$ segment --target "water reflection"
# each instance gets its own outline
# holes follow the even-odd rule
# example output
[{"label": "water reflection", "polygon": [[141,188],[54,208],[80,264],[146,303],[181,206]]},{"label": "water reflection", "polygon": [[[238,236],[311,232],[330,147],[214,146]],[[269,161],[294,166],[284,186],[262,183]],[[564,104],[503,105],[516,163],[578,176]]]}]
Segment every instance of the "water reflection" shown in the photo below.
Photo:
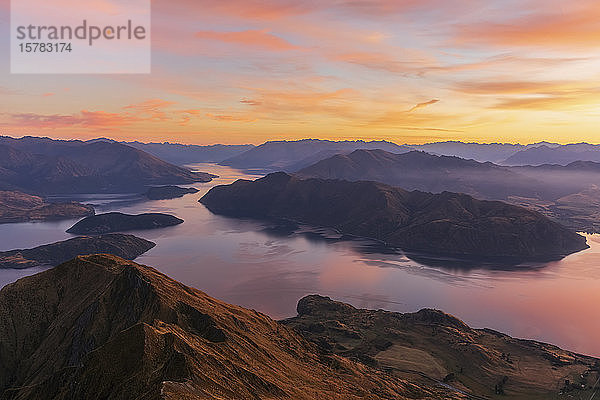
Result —
[{"label": "water reflection", "polygon": [[[600,322],[596,308],[600,298],[600,236],[589,236],[590,249],[553,262],[513,266],[509,272],[500,263],[468,268],[454,260],[441,258],[424,262],[416,257],[371,241],[348,237],[327,229],[316,229],[297,224],[229,218],[212,214],[197,200],[214,185],[229,183],[238,178],[255,178],[239,171],[214,165],[195,165],[195,169],[220,175],[214,182],[193,185],[201,192],[170,200],[142,201],[88,197],[88,201],[97,203],[102,212],[116,210],[129,213],[154,212],[172,213],[185,220],[184,224],[159,230],[131,232],[136,235],[157,242],[157,246],[136,261],[153,266],[176,279],[226,301],[262,311],[278,319],[294,315],[297,300],[306,294],[317,293],[350,303],[358,307],[377,308],[406,312],[426,307],[437,308],[456,315],[474,327],[489,327],[512,335],[551,342],[570,349],[600,356],[600,344],[596,339],[600,331]],[[76,221],[62,221],[47,223],[0,225],[0,245],[4,250],[27,247],[64,239],[71,236],[63,232]],[[11,271],[0,271],[0,285],[22,276]]]}]

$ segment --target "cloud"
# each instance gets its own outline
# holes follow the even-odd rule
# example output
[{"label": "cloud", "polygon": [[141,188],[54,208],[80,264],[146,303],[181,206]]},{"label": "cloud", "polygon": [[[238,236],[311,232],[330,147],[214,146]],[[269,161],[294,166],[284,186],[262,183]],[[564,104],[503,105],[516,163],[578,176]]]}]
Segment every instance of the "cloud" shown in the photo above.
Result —
[{"label": "cloud", "polygon": [[345,88],[330,90],[315,88],[305,85],[295,86],[293,85],[276,89],[266,88],[246,88],[246,90],[251,91],[253,106],[250,112],[259,119],[285,120],[293,116],[304,119],[308,116],[315,115],[335,117],[348,117],[353,114],[356,107],[359,93],[355,89]]},{"label": "cloud", "polygon": [[256,100],[244,98],[240,100],[240,103],[253,106],[257,106],[262,104],[261,102]]},{"label": "cloud", "polygon": [[169,119],[169,115],[163,110],[178,103],[175,102],[159,99],[150,99],[140,103],[129,105],[124,107],[125,110],[129,110],[136,115],[149,117],[150,119],[163,120]]},{"label": "cloud", "polygon": [[589,81],[568,81],[564,80],[556,81],[503,81],[499,79],[495,81],[485,81],[459,82],[455,84],[453,89],[458,92],[476,96],[484,96],[498,99],[489,107],[493,109],[507,109],[539,111],[552,110],[565,110],[577,107],[584,107],[600,103],[600,83]]},{"label": "cloud", "polygon": [[207,31],[202,31],[196,32],[195,37],[206,40],[214,40],[237,45],[254,47],[272,51],[278,51],[295,50],[301,48],[271,33],[267,29],[261,30],[252,30],[225,32]]},{"label": "cloud", "polygon": [[525,15],[513,19],[509,18],[503,21],[490,21],[459,25],[456,40],[457,44],[475,44],[512,47],[517,46],[576,49],[581,48],[597,48],[600,41],[600,4],[595,0],[583,0],[574,2],[554,1],[543,1],[539,0],[525,3],[517,15]]},{"label": "cloud", "polygon": [[426,102],[419,103],[417,104],[407,111],[409,113],[415,111],[419,109],[424,108],[430,105],[432,105],[440,101],[439,99],[433,99]]},{"label": "cloud", "polygon": [[256,120],[252,118],[245,116],[228,115],[207,113],[206,115],[208,118],[222,122],[252,122]]},{"label": "cloud", "polygon": [[11,89],[4,87],[0,86],[0,94],[3,95],[15,95],[20,93],[17,90]]},{"label": "cloud", "polygon": [[453,89],[462,93],[480,95],[518,94],[523,94],[542,93],[566,87],[569,83],[562,81],[558,82],[544,81],[510,81],[499,79],[495,81],[468,81],[458,82],[453,85]]},{"label": "cloud", "polygon": [[165,11],[166,15],[177,13],[196,16],[199,15],[218,15],[225,17],[244,19],[255,21],[268,21],[307,14],[320,7],[321,2],[313,0],[304,1],[290,0],[232,0],[228,1],[216,0],[178,0],[177,7],[173,7],[173,2],[168,0],[156,0],[153,4],[153,10]]},{"label": "cloud", "polygon": [[329,58],[335,61],[339,61],[347,63],[359,65],[370,69],[386,71],[391,73],[408,74],[419,74],[424,72],[429,69],[437,66],[436,61],[421,54],[416,54],[412,57],[408,57],[404,60],[397,59],[394,55],[382,52],[370,51],[355,51],[330,55]]},{"label": "cloud", "polygon": [[5,113],[10,119],[4,126],[15,126],[33,128],[49,128],[54,129],[72,127],[104,128],[113,127],[120,127],[142,122],[173,121],[177,123],[188,122],[192,117],[200,115],[200,110],[191,109],[177,110],[165,110],[177,103],[160,99],[150,99],[142,102],[125,106],[118,112],[95,111],[83,110],[70,114],[11,113]]},{"label": "cloud", "polygon": [[49,115],[30,113],[15,113],[9,114],[12,123],[18,125],[24,125],[30,128],[61,128],[74,126],[97,127],[110,127],[128,125],[138,120],[134,117],[117,113],[111,113],[100,111],[91,111],[83,110],[78,113],[70,115],[53,114]]},{"label": "cloud", "polygon": [[564,111],[582,108],[597,107],[600,102],[600,87],[584,89],[579,90],[575,89],[571,90],[561,90],[553,92],[544,93],[537,95],[514,97],[510,97],[499,100],[492,108],[499,109],[512,109],[536,111]]}]

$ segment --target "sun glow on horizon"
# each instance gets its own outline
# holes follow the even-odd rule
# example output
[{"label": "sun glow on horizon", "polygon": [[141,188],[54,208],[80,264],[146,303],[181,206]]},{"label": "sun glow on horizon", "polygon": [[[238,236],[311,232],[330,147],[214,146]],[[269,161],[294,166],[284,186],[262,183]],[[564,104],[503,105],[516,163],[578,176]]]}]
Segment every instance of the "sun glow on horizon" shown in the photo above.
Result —
[{"label": "sun glow on horizon", "polygon": [[[486,143],[584,142],[600,143],[600,55],[597,50],[600,45],[600,6],[594,0],[580,0],[572,2],[529,0],[515,4],[493,0],[481,2],[428,0],[420,2],[379,0],[364,2],[300,2],[288,0],[246,1],[178,0],[177,7],[163,0],[153,1],[152,42],[154,71],[148,75],[10,75],[6,59],[0,79],[0,134],[15,136],[30,135],[69,139],[108,137],[118,140],[165,141],[192,144],[233,144],[311,138],[338,140],[389,140],[403,145],[453,140]],[[8,0],[1,0],[0,21],[9,21]],[[6,52],[9,45],[5,38],[0,44]]]}]

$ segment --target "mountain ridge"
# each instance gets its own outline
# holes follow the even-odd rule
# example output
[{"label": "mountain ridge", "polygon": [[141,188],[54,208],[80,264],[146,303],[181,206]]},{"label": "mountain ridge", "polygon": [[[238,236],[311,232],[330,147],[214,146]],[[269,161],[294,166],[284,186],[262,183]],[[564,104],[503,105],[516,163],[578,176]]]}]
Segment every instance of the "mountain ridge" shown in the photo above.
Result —
[{"label": "mountain ridge", "polygon": [[447,389],[419,386],[384,374],[367,366],[333,355],[323,355],[295,332],[260,313],[214,299],[199,290],[187,287],[154,269],[108,255],[91,255],[77,258],[52,269],[8,285],[0,291],[0,336],[9,339],[0,342],[0,392],[5,399],[35,398],[41,400],[58,398],[167,399],[219,398],[224,399],[293,398],[303,400],[328,399],[448,399],[452,398]]},{"label": "mountain ridge", "polygon": [[137,191],[144,191],[145,186],[164,184],[185,184],[210,181],[213,176],[205,173],[195,173],[168,163],[142,151],[119,143],[102,141],[88,143],[81,141],[58,141],[47,138],[25,137],[18,139],[5,136],[0,136],[0,188],[14,188],[37,194],[68,193],[117,193]]},{"label": "mountain ridge", "polygon": [[409,192],[399,188],[371,181],[350,182],[341,180],[303,179],[280,172],[270,174],[254,181],[238,180],[232,184],[214,187],[199,200],[213,213],[242,217],[288,219],[314,225],[334,228],[344,233],[377,239],[406,251],[471,258],[556,259],[588,247],[585,238],[536,212],[497,201],[481,201],[467,195],[448,192],[434,194],[417,191]]},{"label": "mountain ridge", "polygon": [[152,400],[199,399],[261,399],[292,398],[300,400],[373,400],[404,399],[439,400],[484,398],[559,399],[566,394],[586,395],[600,372],[600,360],[570,352],[545,343],[516,339],[488,329],[473,329],[456,317],[434,309],[402,314],[381,310],[364,310],[317,295],[308,295],[298,301],[298,316],[278,322],[259,312],[223,302],[174,280],[153,268],[106,254],[94,254],[75,258],[56,267],[10,284],[0,290],[0,382],[0,397],[7,400],[72,398],[85,399],[108,398],[118,400],[141,398]]},{"label": "mountain ridge", "polygon": [[367,142],[362,140],[350,141],[338,141],[314,139],[304,139],[295,141],[269,141],[253,148],[235,157],[223,161],[219,164],[244,169],[282,170],[287,171],[297,170],[318,160],[313,157],[319,153],[323,153],[327,155],[355,150],[357,148],[383,148],[393,151],[401,152],[411,150],[408,147],[385,141],[373,141]]}]

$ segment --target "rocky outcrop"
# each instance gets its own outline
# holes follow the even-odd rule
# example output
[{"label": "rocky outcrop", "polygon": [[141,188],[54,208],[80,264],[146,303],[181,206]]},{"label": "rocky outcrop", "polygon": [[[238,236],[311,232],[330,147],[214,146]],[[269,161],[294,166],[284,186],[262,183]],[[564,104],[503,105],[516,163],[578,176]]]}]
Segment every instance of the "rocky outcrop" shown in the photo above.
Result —
[{"label": "rocky outcrop", "polygon": [[100,253],[110,254],[130,260],[134,259],[154,247],[155,243],[149,241],[132,235],[118,234],[107,234],[102,236],[80,237],[45,245],[29,249],[23,249],[0,252],[0,269],[7,268],[13,268],[20,269],[41,266],[55,266],[81,255],[86,255]]},{"label": "rocky outcrop", "polygon": [[183,220],[171,215],[159,213],[150,213],[133,215],[115,212],[100,214],[85,218],[78,222],[66,231],[69,233],[88,235],[96,235],[114,232],[118,232],[136,230],[141,230],[161,228],[180,224],[184,222]]},{"label": "rocky outcrop", "polygon": [[585,238],[536,212],[497,201],[481,201],[464,194],[446,192],[435,194],[416,191],[411,192],[374,182],[351,182],[338,180],[302,179],[283,173],[273,173],[255,181],[239,180],[232,184],[212,188],[200,201],[212,212],[233,216],[263,218],[283,218],[319,226],[333,227],[343,233],[373,238],[410,252],[473,258],[531,260],[544,260],[558,258],[588,248]]},{"label": "rocky outcrop", "polygon": [[565,396],[589,398],[593,393],[592,387],[600,373],[600,360],[566,351],[551,345],[533,341],[516,339],[488,329],[473,329],[458,319],[439,310],[425,309],[415,313],[396,313],[387,311],[359,309],[318,295],[309,295],[298,302],[298,316],[283,322],[317,345],[327,354],[333,354],[356,360],[402,379],[409,379],[413,382],[421,385],[434,382],[447,385],[479,399],[503,394],[512,399],[559,399]]}]

